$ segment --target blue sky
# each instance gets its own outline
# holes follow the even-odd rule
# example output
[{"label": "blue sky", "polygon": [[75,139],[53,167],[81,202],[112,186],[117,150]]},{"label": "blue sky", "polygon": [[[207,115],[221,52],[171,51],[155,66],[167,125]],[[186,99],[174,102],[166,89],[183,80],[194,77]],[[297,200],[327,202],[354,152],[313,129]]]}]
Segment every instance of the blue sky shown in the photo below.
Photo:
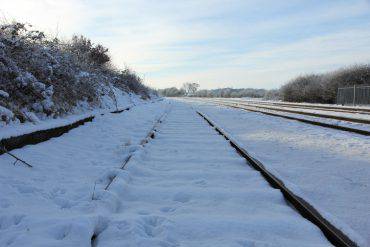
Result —
[{"label": "blue sky", "polygon": [[28,22],[52,35],[67,38],[76,33],[86,35],[94,41],[101,43],[110,48],[114,63],[119,67],[129,66],[143,76],[148,85],[157,88],[178,86],[187,81],[198,82],[202,88],[235,87],[276,88],[293,77],[305,73],[322,72],[357,63],[370,63],[370,0],[327,1],[323,0],[300,1],[296,0],[278,1],[269,0],[219,1],[148,1],[138,0],[134,1],[120,0],[91,1],[81,0],[3,0],[0,9],[0,15],[9,20],[13,19]]}]

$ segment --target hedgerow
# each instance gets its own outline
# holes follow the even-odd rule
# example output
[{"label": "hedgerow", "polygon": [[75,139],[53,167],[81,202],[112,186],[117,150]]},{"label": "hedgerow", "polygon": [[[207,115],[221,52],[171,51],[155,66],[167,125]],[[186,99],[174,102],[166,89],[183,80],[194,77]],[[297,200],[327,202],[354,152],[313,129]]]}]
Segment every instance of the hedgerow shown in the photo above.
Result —
[{"label": "hedgerow", "polygon": [[5,23],[0,26],[0,121],[7,123],[14,121],[24,122],[33,121],[37,118],[50,117],[56,117],[70,113],[79,107],[92,108],[102,107],[103,102],[107,97],[113,100],[114,96],[114,89],[119,89],[125,92],[138,94],[145,99],[150,97],[152,90],[144,85],[142,79],[129,69],[119,70],[112,65],[108,49],[99,44],[95,44],[89,39],[83,36],[74,36],[69,40],[64,41],[56,38],[49,38],[42,32],[35,30],[29,25],[21,23]]}]

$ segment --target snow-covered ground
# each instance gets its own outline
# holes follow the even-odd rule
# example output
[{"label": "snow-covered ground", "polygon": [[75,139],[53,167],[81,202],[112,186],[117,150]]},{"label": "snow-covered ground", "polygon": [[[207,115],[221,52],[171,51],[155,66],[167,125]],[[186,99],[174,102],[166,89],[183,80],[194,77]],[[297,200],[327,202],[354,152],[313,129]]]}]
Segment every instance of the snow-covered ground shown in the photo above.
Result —
[{"label": "snow-covered ground", "polygon": [[[17,136],[41,130],[47,129],[54,128],[67,125],[88,117],[91,116],[116,110],[114,103],[109,99],[105,99],[107,100],[103,101],[104,105],[100,108],[91,109],[83,105],[76,108],[74,113],[69,115],[57,118],[46,118],[41,120],[37,118],[36,122],[29,122],[23,123],[15,122],[11,122],[5,125],[1,125],[2,121],[0,124],[0,139],[8,138],[13,136]],[[116,94],[117,101],[117,105],[118,109],[124,109],[124,108],[145,103],[148,103],[148,100],[142,100],[138,95],[132,94],[123,93],[122,91],[117,91]]]},{"label": "snow-covered ground", "polygon": [[[98,115],[93,121],[49,141],[12,151],[35,167],[29,168],[19,163],[14,167],[12,157],[5,154],[0,156],[0,246],[278,246],[326,246],[330,245],[319,229],[288,206],[281,193],[268,185],[259,173],[250,168],[228,143],[220,136],[189,106],[182,103],[161,101],[156,103],[141,105],[121,114]],[[159,118],[167,111],[167,117],[160,125],[156,137],[143,147],[138,145]],[[120,169],[124,160],[130,153],[134,154],[124,170]],[[115,178],[106,191],[105,189],[114,176]]]},{"label": "snow-covered ground", "polygon": [[95,246],[132,246],[325,246],[330,245],[317,227],[302,217],[287,205],[280,191],[272,189],[264,180],[259,173],[250,168],[234,149],[193,110],[188,106],[175,104],[156,136],[145,148],[142,153],[128,164],[127,171],[121,182],[117,182],[111,189],[122,199],[122,205],[113,216],[108,226],[96,239]]},{"label": "snow-covered ground", "polygon": [[319,211],[333,222],[337,227],[341,227],[348,235],[362,246],[370,246],[370,137],[330,129],[266,115],[259,113],[251,112],[204,103],[191,103],[193,106],[204,112],[242,144],[248,152],[258,159],[271,171],[279,177],[294,191],[313,204]]},{"label": "snow-covered ground", "polygon": [[[305,115],[294,113],[290,113],[281,111],[266,109],[259,108],[252,105],[246,105],[245,107],[263,112],[272,113],[284,116],[287,116],[314,121],[340,126],[352,128],[361,130],[370,131],[370,124],[359,123],[353,122],[334,119],[322,117],[317,117]],[[318,114],[322,113],[326,115],[341,116],[350,118],[356,116],[362,116],[358,119],[368,120],[370,118],[370,114],[365,115],[363,114],[355,114],[339,112],[335,112],[335,113],[327,111],[313,110],[309,110],[309,112]],[[215,105],[218,102],[222,102],[234,104],[235,102],[230,101],[225,99],[221,101],[213,101],[213,99],[180,99],[182,100],[191,101],[214,102]],[[296,111],[299,109],[291,109]],[[244,105],[239,105],[242,107]]]},{"label": "snow-covered ground", "polygon": [[[91,233],[100,231],[108,221],[106,214],[110,214],[125,198],[116,198],[108,193],[102,191],[106,185],[109,177],[124,172],[119,169],[128,153],[138,148],[138,144],[152,127],[155,121],[166,109],[166,103],[159,102],[151,104],[140,105],[120,114],[113,114],[97,115],[93,121],[77,128],[61,136],[39,144],[11,151],[34,166],[30,169],[19,162],[13,167],[14,160],[6,154],[0,156],[0,246],[90,246]],[[96,183],[95,194],[93,188]]]},{"label": "snow-covered ground", "polygon": [[[231,98],[229,99],[248,102],[259,103],[268,103],[266,104],[276,103],[280,104],[283,103],[287,105],[298,105],[304,107],[313,107],[328,108],[335,107],[340,109],[347,110],[353,108],[357,109],[358,110],[364,109],[366,110],[370,110],[370,106],[366,105],[354,105],[356,106],[350,105],[346,105],[330,104],[310,103],[303,103],[291,102],[272,100],[264,100],[261,98]],[[226,99],[224,98],[217,98],[220,99]]]},{"label": "snow-covered ground", "polygon": [[339,112],[330,111],[323,109],[315,109],[295,108],[283,106],[276,106],[268,105],[270,106],[265,105],[251,104],[253,105],[267,109],[279,111],[280,110],[284,110],[295,111],[305,113],[319,114],[336,117],[344,117],[355,120],[365,120],[369,121],[370,119],[370,114],[351,113],[349,112]]}]

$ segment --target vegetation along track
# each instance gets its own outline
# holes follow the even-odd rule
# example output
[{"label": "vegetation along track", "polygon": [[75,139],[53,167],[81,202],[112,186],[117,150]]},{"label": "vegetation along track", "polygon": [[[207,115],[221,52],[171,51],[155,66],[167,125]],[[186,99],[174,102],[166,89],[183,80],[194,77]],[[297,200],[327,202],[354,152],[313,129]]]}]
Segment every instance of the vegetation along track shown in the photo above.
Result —
[{"label": "vegetation along track", "polygon": [[206,121],[221,135],[229,142],[231,146],[235,148],[240,155],[247,160],[250,165],[255,169],[260,172],[273,188],[279,189],[287,200],[295,207],[300,214],[321,229],[321,230],[332,244],[336,246],[357,246],[353,241],[337,228],[333,225],[327,220],[312,206],[303,199],[296,195],[285,186],[283,182],[276,177],[270,172],[269,172],[261,162],[254,158],[243,148],[239,145],[235,139],[234,139],[207,116],[203,113],[199,111],[196,112]]},{"label": "vegetation along track", "polygon": [[274,113],[256,109],[257,108],[252,108],[255,106],[250,106],[233,103],[229,103],[221,101],[213,101],[211,100],[207,101],[203,101],[221,105],[244,110],[261,113],[267,115],[284,118],[287,119],[294,120],[305,123],[323,127],[330,128],[343,131],[351,132],[367,136],[370,136],[370,131],[343,126],[312,120],[296,117],[278,114],[279,113]]}]

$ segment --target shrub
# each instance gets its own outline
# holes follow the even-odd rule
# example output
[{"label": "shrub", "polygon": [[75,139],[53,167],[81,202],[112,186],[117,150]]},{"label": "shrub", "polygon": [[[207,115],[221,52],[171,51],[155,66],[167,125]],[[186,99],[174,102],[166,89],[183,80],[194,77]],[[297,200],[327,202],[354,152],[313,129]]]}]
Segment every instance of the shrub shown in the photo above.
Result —
[{"label": "shrub", "polygon": [[179,89],[175,87],[170,87],[172,88],[160,89],[158,91],[159,95],[167,97],[178,97],[183,96],[185,95],[185,91],[183,89]]},{"label": "shrub", "polygon": [[33,30],[30,25],[20,23],[0,24],[0,90],[6,93],[9,97],[0,97],[0,105],[3,113],[9,111],[13,113],[6,115],[13,121],[34,121],[35,117],[31,113],[36,114],[37,118],[50,117],[55,117],[73,112],[80,105],[90,108],[101,107],[105,96],[114,97],[112,86],[124,91],[142,95],[143,99],[149,98],[152,91],[142,83],[142,79],[131,70],[117,71],[110,63],[110,58],[107,48],[99,44],[95,44],[88,38],[81,36],[74,36],[68,41],[47,38],[42,32]]},{"label": "shrub", "polygon": [[356,65],[331,72],[323,74],[315,74],[300,76],[283,85],[280,89],[281,96],[284,101],[299,102],[322,103],[335,103],[338,87],[341,87],[357,85],[370,84],[370,65],[367,64],[363,65]]}]

